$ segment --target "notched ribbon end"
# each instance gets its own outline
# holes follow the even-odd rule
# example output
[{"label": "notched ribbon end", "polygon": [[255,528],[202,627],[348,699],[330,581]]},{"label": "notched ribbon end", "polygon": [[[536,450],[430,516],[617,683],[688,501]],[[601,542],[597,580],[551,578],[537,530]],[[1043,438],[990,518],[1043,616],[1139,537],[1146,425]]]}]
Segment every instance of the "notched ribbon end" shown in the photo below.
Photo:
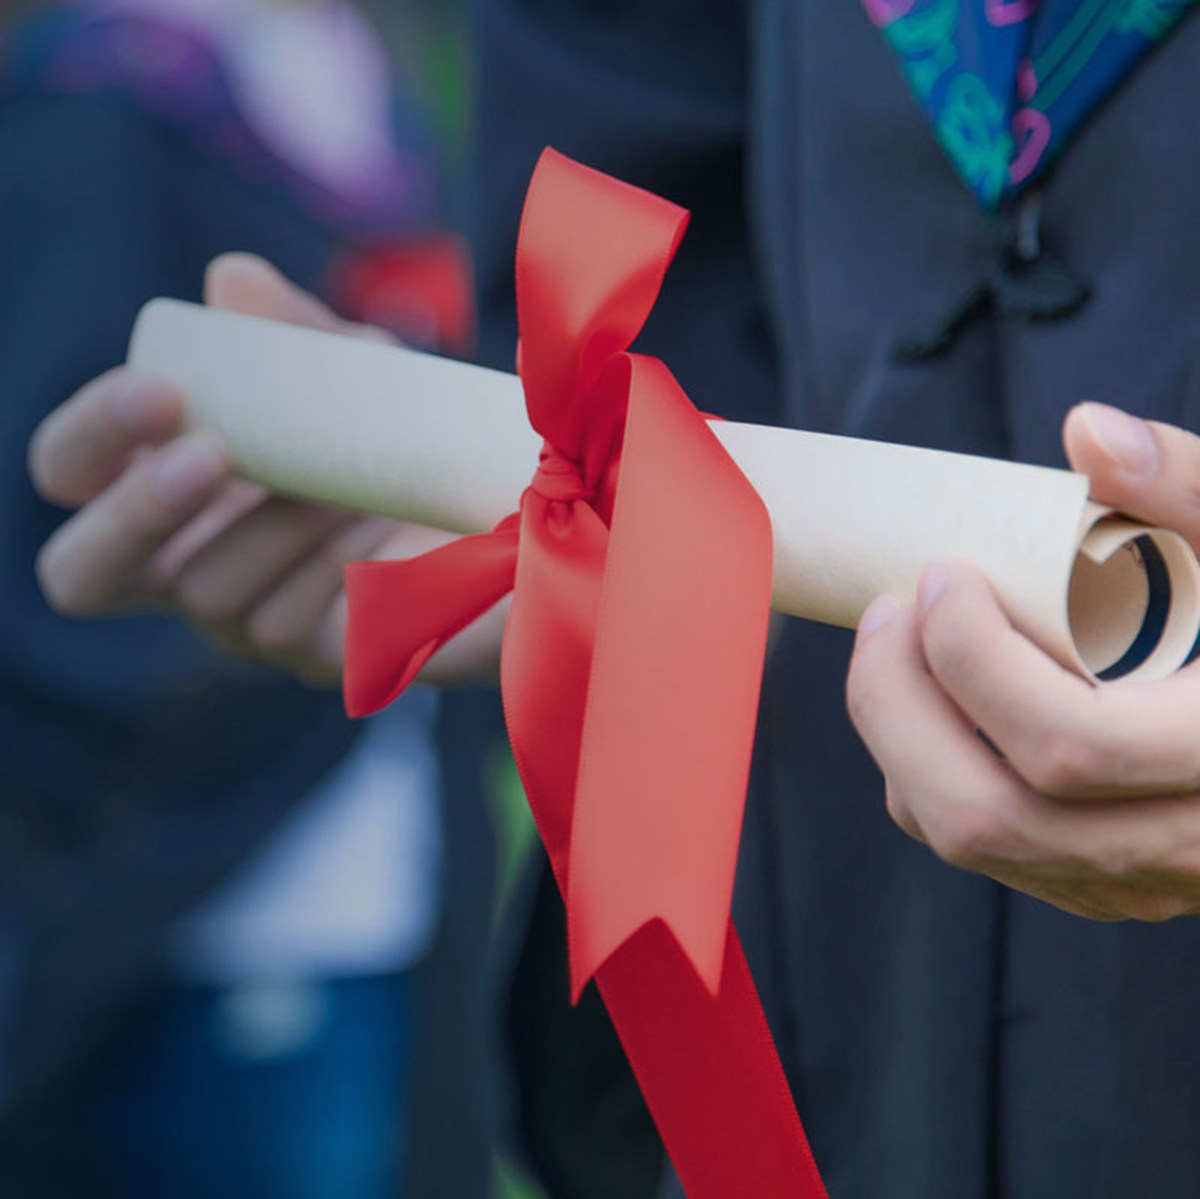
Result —
[{"label": "notched ribbon end", "polygon": [[361,719],[372,715],[387,707],[401,695],[416,677],[436,648],[436,644],[432,643],[416,654],[403,674],[381,695],[378,682],[347,662],[343,682],[343,704],[346,715],[351,719]]},{"label": "notched ribbon end", "polygon": [[499,601],[513,587],[516,553],[517,521],[515,516],[502,521],[493,532],[460,539],[411,559],[375,560],[349,563],[344,571],[347,606],[343,691],[344,705],[351,718],[369,715],[387,706],[409,686],[440,647]]},{"label": "notched ribbon end", "polygon": [[396,597],[404,585],[396,577],[405,573],[407,564],[387,561],[364,561],[346,564],[345,573],[347,604],[347,624],[343,672],[343,704],[348,718],[357,719],[374,714],[392,703],[410,684],[436,648],[436,641],[421,646],[398,648],[388,640],[395,622]]},{"label": "notched ribbon end", "polygon": [[722,929],[715,933],[712,929],[696,927],[696,920],[674,921],[664,914],[658,913],[648,916],[623,935],[607,937],[604,942],[581,933],[587,923],[571,916],[568,911],[568,957],[571,1004],[576,1005],[587,985],[612,957],[634,936],[655,936],[662,941],[661,952],[673,952],[667,941],[673,941],[689,964],[710,997],[716,999],[720,993],[730,924],[727,916]]}]

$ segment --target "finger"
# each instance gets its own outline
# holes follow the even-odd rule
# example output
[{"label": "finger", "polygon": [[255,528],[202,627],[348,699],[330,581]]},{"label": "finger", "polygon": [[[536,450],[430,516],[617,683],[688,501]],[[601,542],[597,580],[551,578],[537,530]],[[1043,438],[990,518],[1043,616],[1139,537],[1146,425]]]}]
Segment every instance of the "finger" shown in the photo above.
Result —
[{"label": "finger", "polygon": [[[336,576],[333,598],[325,612],[318,620],[304,650],[320,669],[340,672],[343,664],[346,621],[346,600],[343,585],[345,563],[364,558],[387,559],[407,559],[432,550],[453,540],[453,535],[420,525],[386,522],[391,526],[379,543],[368,549],[367,544],[374,536],[377,526],[364,530],[362,543],[351,537],[334,547],[335,551],[327,563],[331,569],[324,582],[328,588]],[[508,607],[507,597],[454,637],[431,658],[420,674],[421,681],[438,685],[453,685],[468,680],[478,681],[498,676],[498,651]],[[265,615],[255,621],[263,635]]]},{"label": "finger", "polygon": [[75,508],[93,498],[117,478],[138,446],[161,443],[178,431],[183,409],[182,395],[170,382],[118,367],[91,381],[43,420],[32,437],[28,457],[29,473],[40,496],[54,503]]},{"label": "finger", "polygon": [[1095,919],[1164,919],[1194,910],[1200,898],[1200,795],[1098,801],[1091,804],[1067,804],[1029,791],[985,746],[926,669],[914,614],[884,597],[865,614],[849,672],[848,699],[852,717],[888,780],[913,814],[936,853],[953,864],[982,873],[1061,908]]},{"label": "finger", "polygon": [[1200,903],[1200,796],[1164,796],[1102,801],[1091,804],[1067,804],[1026,792],[1015,801],[1021,823],[1037,852],[1022,860],[994,861],[986,868],[989,874],[1033,895],[1048,889],[1105,912],[1111,917],[1158,921],[1193,912]]},{"label": "finger", "polygon": [[1200,785],[1200,740],[1194,733],[1200,714],[1200,666],[1193,666],[1159,683],[1132,682],[1095,687],[1057,664],[1012,626],[982,573],[962,563],[935,563],[925,570],[920,589],[922,646],[929,669],[970,722],[982,730],[1020,776],[1041,793],[1062,798],[1098,798],[1189,791]]},{"label": "finger", "polygon": [[265,259],[247,253],[227,253],[213,260],[206,273],[204,293],[206,303],[219,308],[351,336],[364,340],[395,344],[396,338],[385,330],[368,325],[343,320],[318,298],[296,285]]},{"label": "finger", "polygon": [[928,845],[928,840],[921,829],[906,800],[897,789],[885,781],[885,799],[886,809],[890,818],[908,837]]},{"label": "finger", "polygon": [[996,868],[985,872],[995,881],[1072,915],[1100,922],[1112,922],[1128,919],[1129,915],[1124,909],[1111,906],[1111,897],[1104,893],[1102,903],[1094,893],[1098,888],[1091,886],[1080,886],[1079,893],[1033,881],[1018,872]]},{"label": "finger", "polygon": [[310,686],[325,689],[341,686],[342,657],[340,648],[335,661],[328,663],[314,653],[312,647],[305,647],[298,651],[268,651],[252,639],[242,620],[217,625],[205,624],[197,626],[208,638],[216,650],[226,657],[243,658],[261,665],[268,665],[284,671],[295,680]]},{"label": "finger", "polygon": [[184,612],[200,623],[219,623],[240,618],[284,575],[312,554],[331,532],[349,520],[345,512],[278,497],[268,499],[198,550],[180,569],[173,586]]},{"label": "finger", "polygon": [[340,677],[344,662],[348,605],[344,590],[339,592],[329,610],[318,624],[311,646],[311,657],[319,670],[324,669],[335,673]]},{"label": "finger", "polygon": [[847,682],[847,700],[851,718],[885,777],[897,804],[902,803],[934,850],[951,863],[976,870],[993,860],[1026,853],[1025,838],[1011,818],[1012,796],[1020,787],[1002,762],[986,747],[925,667],[914,609],[885,596],[869,608],[860,625]]},{"label": "finger", "polygon": [[265,502],[270,493],[261,486],[236,477],[218,492],[216,496],[191,520],[170,538],[150,563],[148,575],[157,588],[164,591],[173,586],[184,566],[197,552]]},{"label": "finger", "polygon": [[[442,646],[427,662],[418,676],[420,681],[438,686],[453,686],[468,682],[498,681],[500,647],[512,597],[505,596]],[[429,551],[454,539],[450,533],[415,524],[401,524],[375,556],[382,558],[409,558]]]},{"label": "finger", "polygon": [[886,777],[893,804],[904,805],[938,856],[1072,913],[1103,921],[1123,918],[1156,919],[1180,914],[1196,904],[1200,889],[1200,797],[1166,797],[1069,805],[1028,791],[974,733],[925,666],[915,614],[886,597],[863,616],[846,691],[852,718]]},{"label": "finger", "polygon": [[1196,547],[1200,549],[1200,439],[1190,432],[1162,423],[1145,421],[1105,404],[1086,403],[1075,406],[1065,419],[1063,437],[1071,467],[1089,476],[1093,498],[1145,521],[1179,531]]},{"label": "finger", "polygon": [[342,323],[333,311],[315,297],[295,284],[264,258],[245,253],[226,253],[214,259],[207,268],[204,284],[204,299],[209,306],[332,332],[340,331]]},{"label": "finger", "polygon": [[166,541],[227,483],[230,473],[229,459],[221,443],[209,433],[192,433],[135,462],[111,486],[62,525],[41,550],[37,562],[37,575],[50,604],[63,614],[97,615],[140,596],[136,582],[144,579],[147,564]]},{"label": "finger", "polygon": [[[356,521],[326,540],[318,552],[311,554],[264,596],[247,620],[247,632],[252,641],[269,654],[292,653],[310,650],[329,656],[322,635],[322,626],[343,589],[346,563],[371,557],[396,528],[395,522],[386,518],[373,517]],[[335,658],[340,666],[340,645]]]}]

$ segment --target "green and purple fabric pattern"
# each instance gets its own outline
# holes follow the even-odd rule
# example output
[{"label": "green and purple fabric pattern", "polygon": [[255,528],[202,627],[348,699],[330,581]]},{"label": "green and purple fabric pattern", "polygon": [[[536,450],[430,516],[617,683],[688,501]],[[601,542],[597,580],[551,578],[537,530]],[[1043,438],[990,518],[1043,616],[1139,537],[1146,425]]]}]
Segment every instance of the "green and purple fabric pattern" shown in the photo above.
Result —
[{"label": "green and purple fabric pattern", "polygon": [[929,117],[936,137],[960,175],[985,207],[994,208],[1042,174],[1085,120],[1147,53],[1195,6],[1195,0],[863,0],[865,10],[899,57],[908,83]]}]

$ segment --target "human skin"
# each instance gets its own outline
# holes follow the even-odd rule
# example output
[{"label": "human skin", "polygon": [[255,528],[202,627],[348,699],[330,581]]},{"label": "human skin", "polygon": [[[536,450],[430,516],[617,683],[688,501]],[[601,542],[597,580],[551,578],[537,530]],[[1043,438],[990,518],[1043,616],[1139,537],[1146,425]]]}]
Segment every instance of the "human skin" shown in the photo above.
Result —
[{"label": "human skin", "polygon": [[[1060,667],[1011,626],[983,575],[962,563],[944,562],[926,568],[915,604],[883,595],[863,614],[849,671],[847,693],[850,715],[884,775],[888,808],[896,824],[952,864],[981,873],[1071,912],[1097,919],[1161,920],[1200,911],[1200,660],[1160,682],[1122,682],[1095,687]],[[1081,404],[1067,416],[1063,439],[1071,466],[1089,476],[1093,497],[1151,523],[1177,529],[1200,552],[1200,439],[1176,427],[1138,420],[1104,405]]]},{"label": "human skin", "polygon": [[[229,652],[264,659],[315,685],[339,685],[345,625],[344,565],[359,558],[407,558],[452,539],[442,532],[268,494],[262,488],[234,478],[225,447],[209,433],[181,433],[183,398],[170,382],[118,368],[90,382],[42,421],[29,446],[29,470],[40,496],[53,503],[78,509],[42,547],[35,568],[49,603],[62,614],[79,617],[172,609],[199,626]],[[205,301],[213,306],[367,338],[388,338],[380,331],[346,323],[258,257],[231,253],[215,260],[205,276]],[[423,680],[444,684],[494,675],[504,612],[498,608],[448,644],[424,669]]]},{"label": "human skin", "polygon": [[[1162,682],[1092,686],[1058,665],[1012,627],[982,574],[963,563],[930,564],[915,604],[881,596],[862,617],[846,691],[851,718],[884,775],[888,809],[896,823],[950,863],[981,873],[1074,913],[1097,919],[1163,919],[1200,910],[1200,661]],[[408,557],[449,539],[443,533],[275,496],[233,478],[225,448],[208,433],[180,434],[183,398],[169,383],[120,369],[91,382],[44,420],[30,444],[30,471],[40,495],[77,509],[41,550],[36,567],[46,597],[59,612],[79,617],[164,608],[177,611],[215,636],[226,648],[275,662],[311,682],[337,685],[346,617],[341,568],[351,559]],[[1200,438],[1167,425],[1146,423],[1103,405],[1081,404],[1067,416],[1063,437],[1071,466],[1090,476],[1093,497],[1151,523],[1177,529],[1200,551]],[[383,334],[346,324],[259,259],[229,254],[208,270],[205,300],[215,306],[373,338]],[[498,607],[433,658],[423,677],[441,683],[495,676],[504,611]]]}]

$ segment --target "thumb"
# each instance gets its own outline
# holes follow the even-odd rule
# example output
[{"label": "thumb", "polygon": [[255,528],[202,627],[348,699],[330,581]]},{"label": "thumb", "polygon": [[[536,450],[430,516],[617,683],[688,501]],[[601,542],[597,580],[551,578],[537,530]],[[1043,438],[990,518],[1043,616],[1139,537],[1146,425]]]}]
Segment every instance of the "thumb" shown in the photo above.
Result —
[{"label": "thumb", "polygon": [[1145,421],[1108,405],[1090,402],[1077,405],[1066,417],[1063,434],[1065,448],[1072,468],[1090,477],[1092,498],[1139,519],[1181,532],[1194,547],[1200,547],[1200,438],[1180,428],[1157,422]]},{"label": "thumb", "polygon": [[342,333],[362,339],[392,344],[395,340],[384,330],[344,320],[315,296],[296,285],[267,260],[249,253],[232,252],[220,255],[209,264],[204,279],[204,301],[209,305],[221,309],[326,331]]},{"label": "thumb", "polygon": [[204,300],[211,306],[245,314],[328,331],[339,331],[343,325],[333,312],[314,296],[294,284],[269,262],[255,255],[239,252],[220,255],[209,264],[204,281]]}]

